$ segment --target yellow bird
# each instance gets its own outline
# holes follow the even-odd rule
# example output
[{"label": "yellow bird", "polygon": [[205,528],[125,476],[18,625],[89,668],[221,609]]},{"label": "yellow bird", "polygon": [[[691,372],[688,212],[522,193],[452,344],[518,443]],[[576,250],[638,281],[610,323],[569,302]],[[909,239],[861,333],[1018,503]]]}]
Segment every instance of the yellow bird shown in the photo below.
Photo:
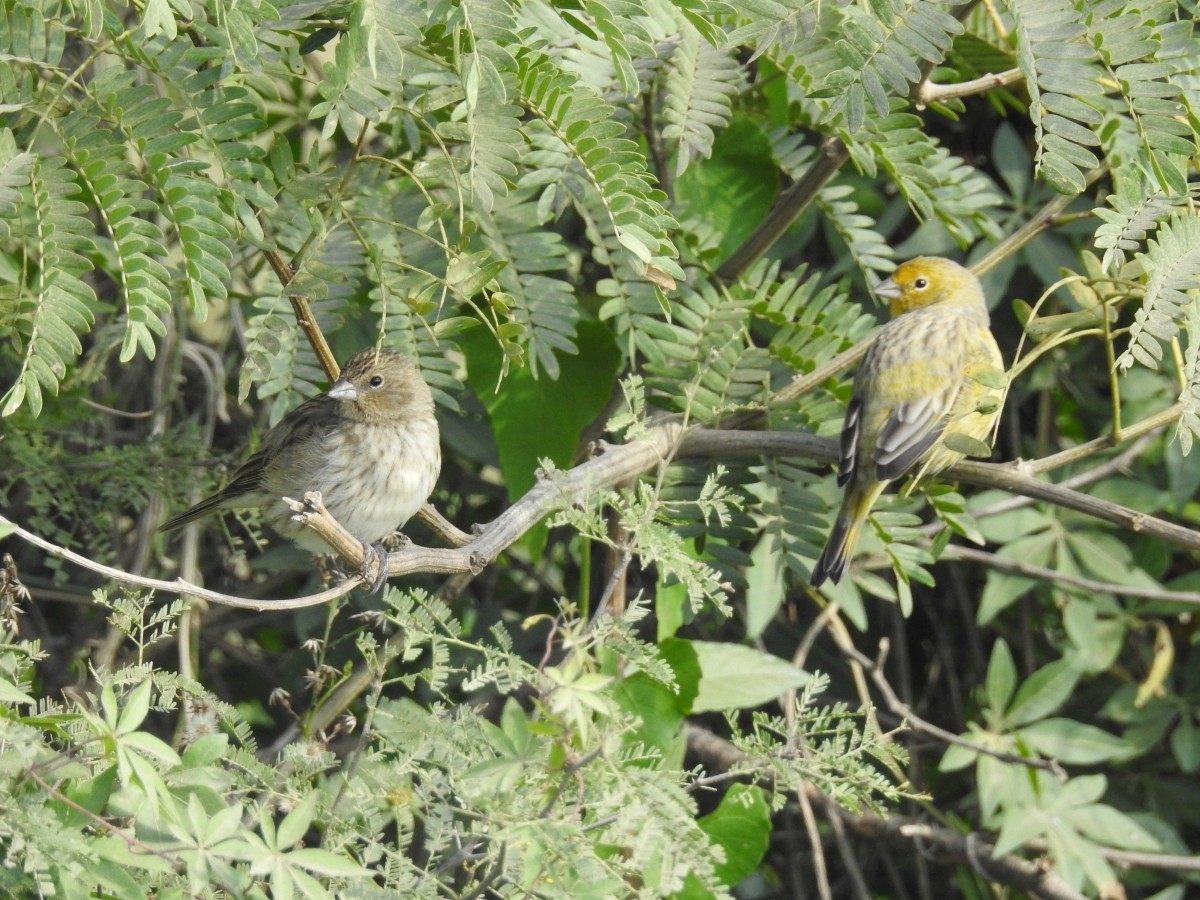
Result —
[{"label": "yellow bird", "polygon": [[[963,458],[964,454],[945,445],[947,436],[960,435],[977,442],[985,441],[1000,411],[1002,391],[995,385],[1004,368],[1001,354],[989,329],[989,316],[981,283],[966,267],[940,257],[918,257],[902,264],[874,292],[888,300],[893,318],[883,327],[869,349],[856,376],[841,435],[838,484],[846,487],[842,505],[825,547],[812,572],[811,585],[840,581],[873,504],[889,483],[919,464],[918,477],[939,472]],[[951,441],[960,448],[970,441]]]}]

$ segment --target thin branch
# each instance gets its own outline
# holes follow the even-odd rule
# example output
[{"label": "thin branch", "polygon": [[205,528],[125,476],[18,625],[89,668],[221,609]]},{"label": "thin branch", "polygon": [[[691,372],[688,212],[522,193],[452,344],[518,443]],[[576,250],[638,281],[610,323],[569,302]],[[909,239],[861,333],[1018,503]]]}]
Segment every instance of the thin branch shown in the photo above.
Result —
[{"label": "thin branch", "polygon": [[[1071,888],[1052,870],[1047,869],[1042,862],[1031,862],[1010,854],[993,857],[993,846],[974,833],[965,835],[902,816],[878,817],[872,814],[855,814],[832,803],[826,806],[827,795],[810,783],[801,782],[799,787],[809,798],[815,808],[839,819],[858,834],[875,839],[882,838],[915,850],[920,846],[936,846],[949,862],[971,865],[991,881],[1016,887],[1041,900],[1084,900],[1084,896]],[[693,723],[685,725],[688,749],[709,769],[729,770],[747,761],[745,754],[730,742]],[[770,776],[758,775],[759,780]]]},{"label": "thin branch", "polygon": [[979,563],[988,567],[1027,577],[1056,582],[1093,593],[1102,593],[1139,599],[1200,606],[1200,591],[1175,591],[1159,588],[1147,588],[1109,582],[1068,574],[1061,571],[1002,557],[996,554],[959,545],[946,546],[940,558]]},{"label": "thin branch", "polygon": [[128,846],[131,853],[135,855],[139,852],[158,857],[166,861],[177,874],[183,872],[183,865],[181,860],[143,842],[131,834],[100,816],[59,791],[41,777],[31,766],[25,769],[24,774],[31,778],[37,785],[55,799],[84,817],[93,824],[107,831],[122,841]]},{"label": "thin branch", "polygon": [[[340,367],[316,321],[307,297],[299,294],[289,294],[289,300],[292,306],[296,321],[308,339],[330,381],[336,381],[340,373]],[[283,287],[287,288],[295,277],[295,269],[274,246],[274,240],[270,239],[264,214],[258,209],[257,216],[260,225],[267,234],[270,245],[263,251],[264,255]]]},{"label": "thin branch", "polygon": [[918,716],[909,705],[902,701],[886,679],[883,666],[891,643],[885,638],[880,641],[880,650],[877,660],[872,660],[852,646],[841,646],[842,652],[855,661],[867,671],[890,712],[902,719],[911,730],[928,735],[948,744],[959,746],[1004,762],[1047,771],[1054,775],[1061,783],[1067,781],[1067,774],[1058,761],[1026,757],[996,749],[969,740],[939,727]]},{"label": "thin branch", "polygon": [[[1081,194],[1073,195],[1058,195],[1048,202],[1021,227],[998,243],[982,258],[975,263],[971,270],[977,275],[983,275],[1001,261],[1014,254],[1044,232],[1049,230],[1056,225],[1059,217]],[[1085,185],[1089,187],[1109,170],[1106,162],[1085,174]]]},{"label": "thin branch", "polygon": [[940,84],[927,80],[921,82],[914,101],[915,109],[922,110],[933,104],[974,95],[1013,84],[1023,80],[1023,75],[1019,69],[1015,68],[999,73],[989,73],[973,80],[951,84]]},{"label": "thin branch", "polygon": [[1044,473],[1083,460],[1092,458],[1099,452],[1126,443],[1142,436],[1162,429],[1178,420],[1183,412],[1183,403],[1177,403],[1172,406],[1120,430],[1119,436],[1109,433],[1080,445],[1028,463],[1026,468],[1033,473]]},{"label": "thin branch", "polygon": [[[554,509],[585,501],[592,492],[631,479],[659,465],[678,449],[679,456],[797,456],[823,463],[835,462],[838,450],[834,440],[800,432],[716,431],[696,426],[686,431],[675,421],[650,429],[642,439],[626,445],[602,445],[603,453],[572,469],[543,476],[533,488],[464,546],[450,549],[422,547],[411,543],[389,554],[386,561],[389,579],[418,572],[440,574],[477,573]],[[1116,504],[1031,477],[1017,466],[963,461],[948,469],[946,477],[981,486],[997,488],[1071,509],[1191,549],[1200,549],[1200,532]],[[328,591],[306,597],[275,601],[241,598],[209,591],[179,579],[166,581],[135,576],[95,562],[15,526],[15,534],[46,551],[122,583],[174,593],[190,594],[220,604],[258,610],[287,610],[320,604],[347,593],[364,580],[359,575]],[[360,567],[364,561],[363,546],[330,516],[307,508],[301,515],[322,536],[340,545],[344,559]]]},{"label": "thin branch", "polygon": [[0,516],[0,524],[12,525],[14,535],[56,556],[108,577],[119,583],[173,594],[188,595],[214,603],[239,608],[257,610],[291,610],[320,604],[347,594],[362,582],[361,577],[353,577],[342,584],[318,594],[283,600],[259,600],[228,595],[206,589],[180,579],[167,581],[134,575],[93,561],[64,547],[60,547],[36,535]]},{"label": "thin branch", "polygon": [[[1043,481],[1026,474],[1020,465],[984,463],[964,460],[947,469],[939,480],[954,480],[1022,495],[1086,514],[1142,534],[1146,534],[1188,549],[1200,549],[1200,532],[1127,507]],[[798,456],[829,463],[836,461],[838,450],[834,440],[798,432],[723,432],[696,430],[684,436],[680,456]]]}]

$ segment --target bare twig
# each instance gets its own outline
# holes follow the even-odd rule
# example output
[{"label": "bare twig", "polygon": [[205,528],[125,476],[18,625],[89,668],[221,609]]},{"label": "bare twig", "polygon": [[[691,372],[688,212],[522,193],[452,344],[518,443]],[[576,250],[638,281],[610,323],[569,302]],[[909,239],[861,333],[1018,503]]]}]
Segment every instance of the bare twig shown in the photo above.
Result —
[{"label": "bare twig", "polygon": [[1103,581],[1075,575],[959,545],[947,545],[940,558],[980,563],[988,567],[1027,577],[1055,582],[1093,593],[1102,593],[1139,599],[1193,605],[1200,605],[1200,591],[1175,591],[1159,588],[1146,588]]},{"label": "bare twig", "polygon": [[929,80],[922,81],[916,94],[915,107],[920,111],[932,104],[974,95],[1013,84],[1024,79],[1020,70],[1015,68],[998,73],[990,73],[969,81],[952,84],[938,84]]},{"label": "bare twig", "polygon": [[884,703],[890,712],[903,720],[914,731],[928,735],[948,744],[963,747],[1005,762],[1048,771],[1061,782],[1066,782],[1067,774],[1056,760],[1046,760],[1021,756],[996,749],[968,740],[931,723],[915,714],[909,705],[902,701],[886,679],[883,666],[889,647],[889,642],[886,638],[880,641],[880,652],[877,660],[872,660],[851,646],[842,646],[842,651],[864,668],[884,699]]},{"label": "bare twig", "polygon": [[[1083,895],[1073,890],[1052,870],[1037,862],[1031,862],[1010,854],[993,857],[993,846],[975,834],[964,835],[903,816],[878,817],[872,814],[855,814],[832,803],[825,805],[827,796],[810,783],[802,782],[797,789],[807,794],[814,807],[840,819],[850,829],[868,838],[883,839],[915,849],[920,844],[937,847],[947,862],[972,865],[992,881],[1017,887],[1042,900],[1084,900]],[[741,764],[747,758],[736,746],[711,732],[689,722],[686,726],[688,749],[703,762],[706,768],[726,770]]]}]

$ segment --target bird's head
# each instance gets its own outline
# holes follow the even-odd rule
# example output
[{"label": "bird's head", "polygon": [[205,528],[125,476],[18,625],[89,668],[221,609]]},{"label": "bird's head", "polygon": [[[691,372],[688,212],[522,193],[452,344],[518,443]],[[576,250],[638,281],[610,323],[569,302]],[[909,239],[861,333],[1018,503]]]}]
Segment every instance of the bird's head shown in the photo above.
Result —
[{"label": "bird's head", "polygon": [[414,361],[405,355],[388,349],[368,348],[355,353],[346,363],[337,382],[327,391],[328,396],[341,402],[346,415],[371,423],[404,420],[432,415],[433,403],[430,391]]},{"label": "bird's head", "polygon": [[918,257],[898,265],[891,277],[875,288],[874,293],[888,300],[892,315],[896,316],[915,309],[936,305],[950,305],[978,309],[986,315],[986,305],[982,287],[977,277],[970,271],[954,261],[939,257]]}]

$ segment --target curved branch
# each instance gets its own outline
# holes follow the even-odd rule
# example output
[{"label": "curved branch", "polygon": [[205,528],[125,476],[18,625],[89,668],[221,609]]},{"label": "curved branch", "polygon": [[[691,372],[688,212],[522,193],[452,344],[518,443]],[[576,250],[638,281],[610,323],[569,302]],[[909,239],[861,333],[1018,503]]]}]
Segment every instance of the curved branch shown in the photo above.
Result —
[{"label": "curved branch", "polygon": [[98,563],[64,547],[60,547],[0,516],[0,525],[11,525],[13,534],[55,556],[65,559],[91,571],[104,575],[119,583],[201,599],[217,604],[258,611],[271,610],[289,610],[321,604],[345,595],[364,581],[358,575],[335,587],[317,594],[283,600],[259,600],[228,595],[206,589],[181,579],[168,581],[135,575]]}]

